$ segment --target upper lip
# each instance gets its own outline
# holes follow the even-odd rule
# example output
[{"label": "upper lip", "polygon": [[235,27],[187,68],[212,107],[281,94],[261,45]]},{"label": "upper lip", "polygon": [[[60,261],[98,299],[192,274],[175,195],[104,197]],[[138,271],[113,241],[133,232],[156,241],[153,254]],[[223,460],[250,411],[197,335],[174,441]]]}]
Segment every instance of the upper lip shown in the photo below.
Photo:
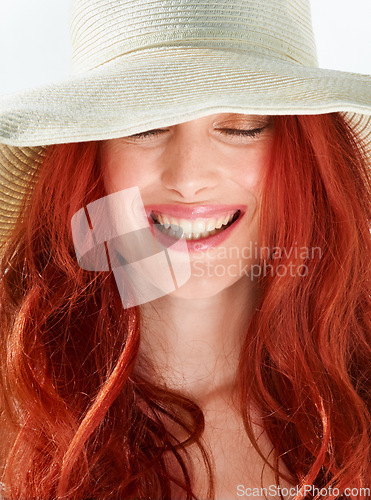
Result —
[{"label": "upper lip", "polygon": [[146,205],[145,208],[148,218],[153,213],[158,213],[179,218],[183,218],[193,220],[200,218],[209,218],[219,216],[229,212],[237,212],[239,209],[242,213],[246,210],[246,206],[242,205],[209,204],[193,206],[188,206],[165,204],[159,205]]}]

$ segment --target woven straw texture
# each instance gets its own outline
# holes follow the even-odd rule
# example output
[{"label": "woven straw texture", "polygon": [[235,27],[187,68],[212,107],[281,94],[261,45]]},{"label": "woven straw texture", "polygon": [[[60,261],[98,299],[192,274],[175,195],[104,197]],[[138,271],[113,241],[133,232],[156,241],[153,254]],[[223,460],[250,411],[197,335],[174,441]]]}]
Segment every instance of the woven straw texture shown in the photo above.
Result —
[{"label": "woven straw texture", "polygon": [[42,155],[42,146],[50,144],[115,138],[159,127],[168,126],[214,113],[227,111],[254,114],[314,114],[338,111],[345,112],[364,140],[370,144],[371,77],[318,68],[308,0],[74,0],[71,14],[72,72],[67,80],[0,99],[0,221],[0,237],[9,230],[27,186],[35,178]]}]

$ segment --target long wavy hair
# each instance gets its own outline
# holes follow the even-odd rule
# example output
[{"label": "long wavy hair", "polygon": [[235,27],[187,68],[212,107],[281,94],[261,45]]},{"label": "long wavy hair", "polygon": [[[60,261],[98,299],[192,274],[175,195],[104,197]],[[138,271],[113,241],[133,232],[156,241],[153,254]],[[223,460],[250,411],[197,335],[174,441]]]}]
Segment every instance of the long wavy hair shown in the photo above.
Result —
[{"label": "long wavy hair", "polygon": [[[123,309],[112,273],[83,271],[77,264],[71,233],[71,216],[83,206],[104,195],[100,158],[100,142],[48,146],[35,186],[27,196],[17,224],[3,251],[0,288],[0,340],[3,478],[7,499],[170,498],[175,483],[187,499],[196,499],[187,465],[187,447],[193,443],[201,449],[209,479],[209,498],[214,496],[212,464],[202,441],[204,417],[197,403],[145,380],[135,368],[140,357],[140,308]],[[354,491],[341,498],[367,499],[361,488],[370,487],[370,384],[371,380],[370,345],[370,174],[361,143],[338,112],[329,115],[276,117],[274,142],[264,186],[260,210],[261,245],[267,249],[321,249],[313,255],[303,251],[262,256],[261,266],[269,265],[259,279],[261,294],[247,330],[237,375],[240,406],[247,434],[267,465],[274,468],[277,484],[283,476],[278,465],[283,460],[296,484],[338,489],[339,495],[320,493],[314,498],[337,499],[350,488]],[[269,465],[257,442],[250,417],[252,404],[259,409],[261,420],[274,447],[273,465]],[[188,436],[180,442],[163,422],[168,421]],[[301,273],[282,273],[280,266],[290,266]],[[179,466],[177,475],[169,466],[169,457]]]}]

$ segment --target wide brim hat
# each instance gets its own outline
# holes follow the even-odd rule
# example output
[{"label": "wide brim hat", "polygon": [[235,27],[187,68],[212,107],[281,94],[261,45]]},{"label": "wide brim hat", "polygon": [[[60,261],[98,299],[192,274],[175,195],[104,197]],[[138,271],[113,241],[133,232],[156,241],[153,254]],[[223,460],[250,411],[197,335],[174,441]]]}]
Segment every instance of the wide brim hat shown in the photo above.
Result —
[{"label": "wide brim hat", "polygon": [[72,67],[70,77],[64,81],[0,98],[0,229],[0,239],[8,232],[18,214],[19,205],[42,160],[45,145],[108,139],[125,136],[155,128],[168,126],[218,112],[232,112],[265,115],[292,115],[342,112],[365,144],[366,151],[371,152],[371,76],[318,68],[308,0],[150,0],[73,0],[71,12]]}]

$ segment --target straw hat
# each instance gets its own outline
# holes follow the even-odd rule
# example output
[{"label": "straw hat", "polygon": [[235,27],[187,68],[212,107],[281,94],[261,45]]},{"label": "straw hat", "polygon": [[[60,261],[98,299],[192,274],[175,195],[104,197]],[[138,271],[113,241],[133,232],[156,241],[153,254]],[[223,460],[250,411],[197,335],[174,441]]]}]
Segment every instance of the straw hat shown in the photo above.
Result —
[{"label": "straw hat", "polygon": [[318,68],[310,15],[309,0],[139,0],[73,0],[71,16],[72,72],[67,80],[0,99],[0,195],[0,237],[7,232],[17,213],[18,206],[27,185],[42,159],[43,145],[116,138],[201,117],[209,114],[228,111],[252,114],[314,114],[343,111],[357,131],[370,145],[371,77],[361,75]]}]

